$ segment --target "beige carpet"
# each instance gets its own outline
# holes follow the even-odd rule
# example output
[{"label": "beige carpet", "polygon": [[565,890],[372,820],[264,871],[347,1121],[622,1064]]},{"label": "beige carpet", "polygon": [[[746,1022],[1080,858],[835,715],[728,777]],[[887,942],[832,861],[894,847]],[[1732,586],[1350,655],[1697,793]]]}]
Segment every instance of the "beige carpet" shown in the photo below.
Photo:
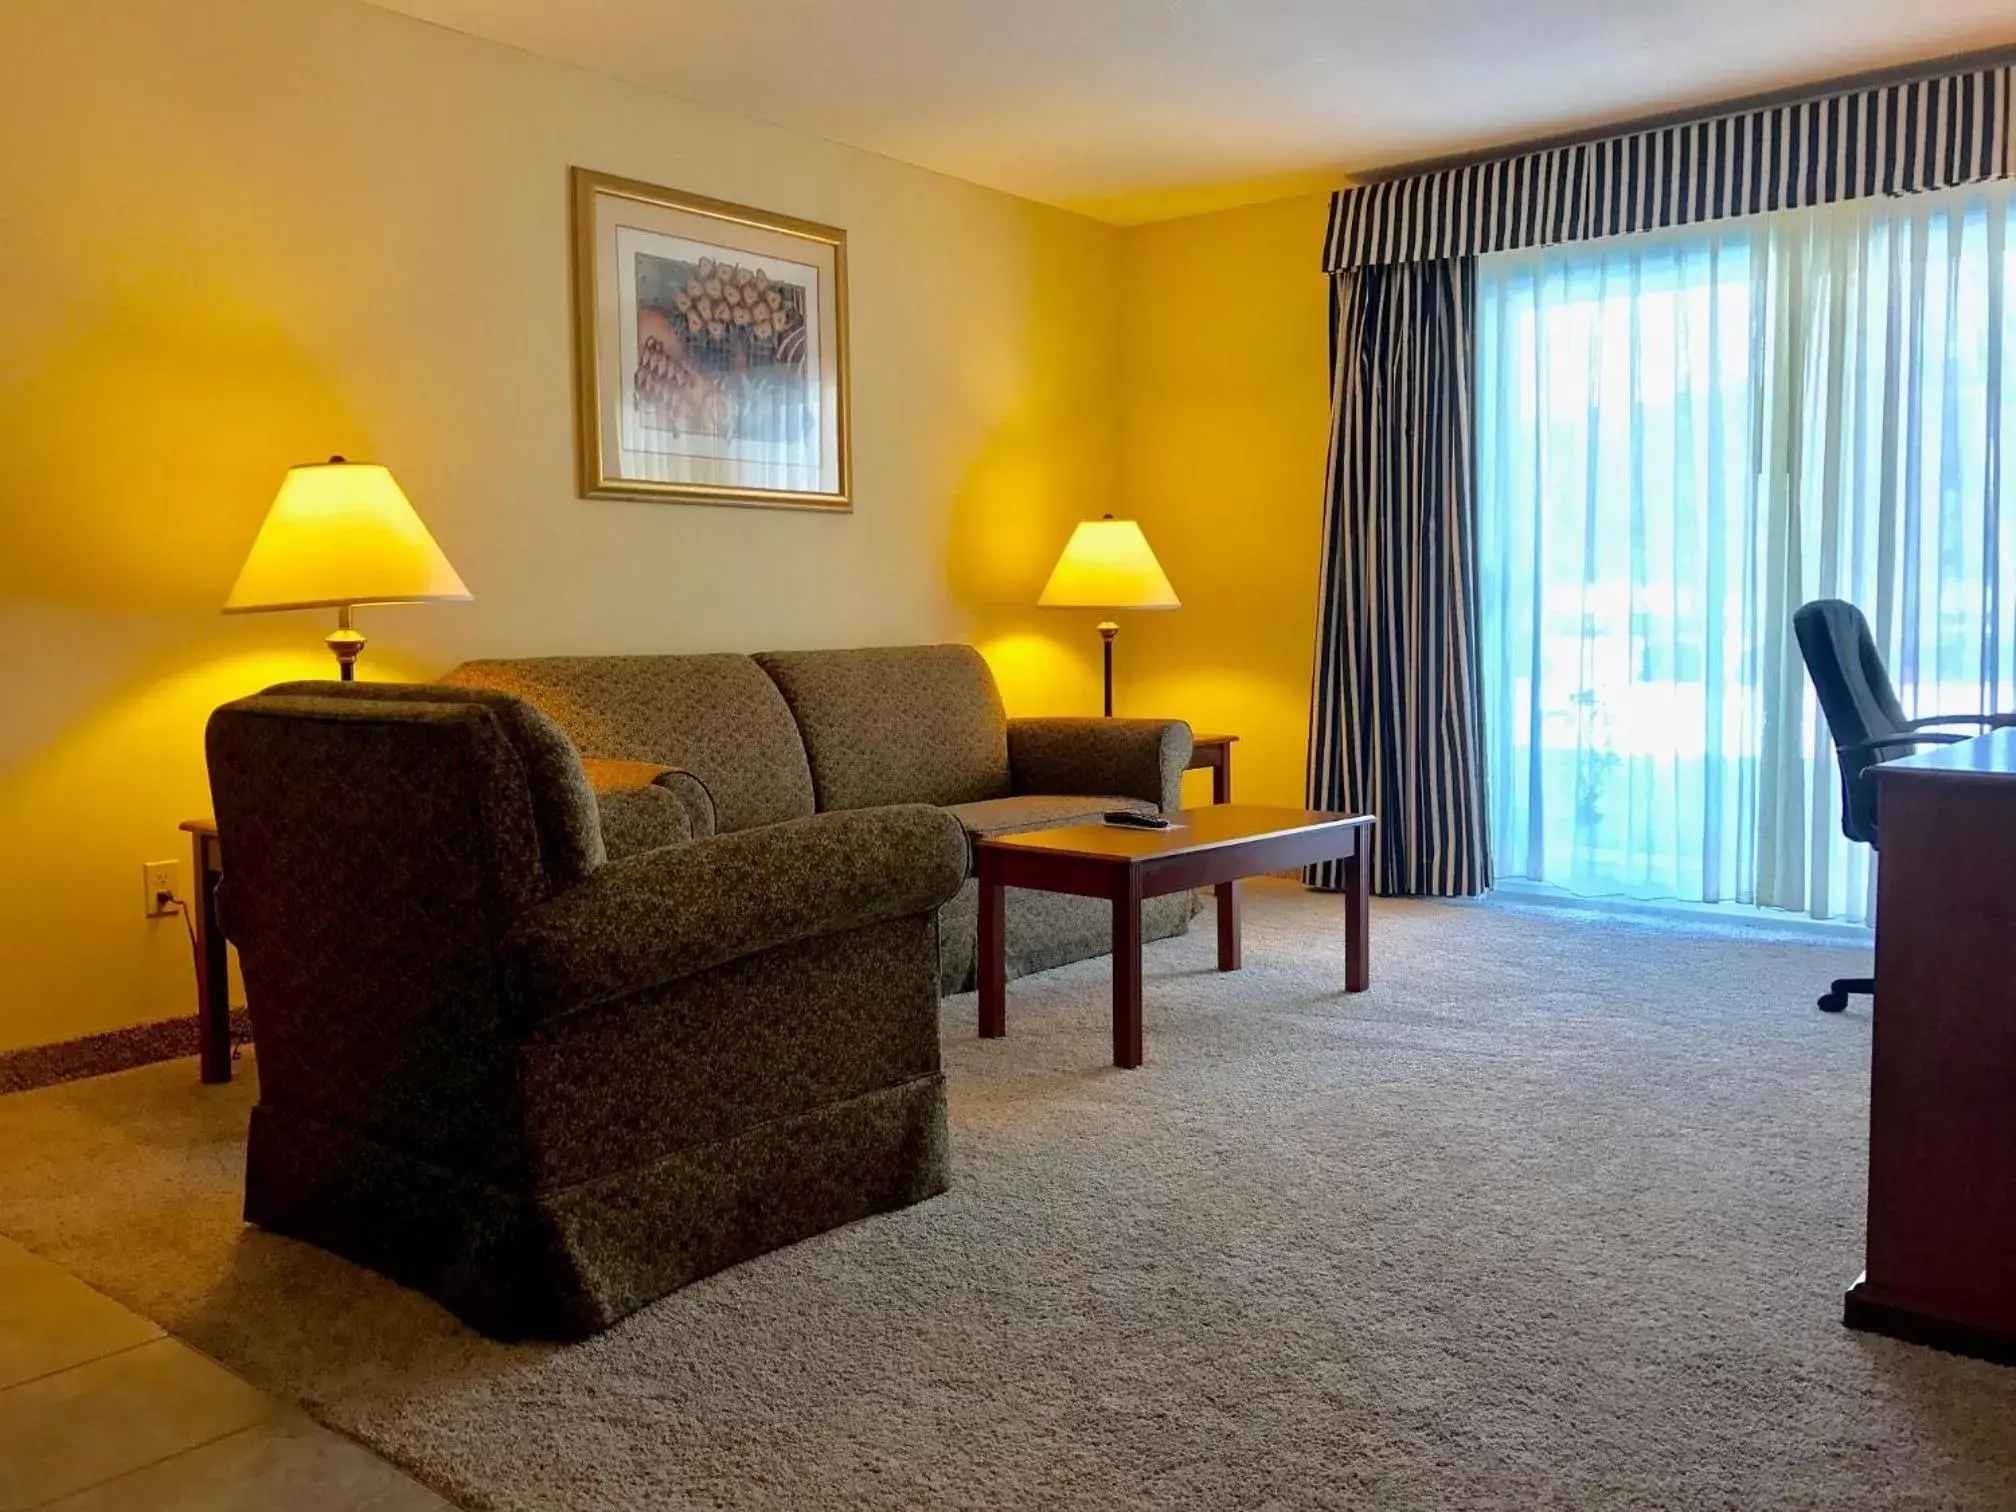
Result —
[{"label": "beige carpet", "polygon": [[311,1249],[241,1229],[235,1211],[239,1139],[251,1088],[200,1089],[187,1062],[0,1099],[0,1227],[274,1391],[294,1397],[473,1508],[924,1508],[1863,1508],[2016,1507],[2016,1373],[1843,1331],[1839,1292],[1859,1267],[1868,1008],[1827,1019],[1811,1003],[1824,979],[1867,963],[1863,952],[1476,907],[1389,904],[1376,910],[1374,991],[1342,997],[1338,903],[1275,886],[1250,903],[1246,971],[1217,977],[1209,928],[1149,949],[1146,1069],[1110,1069],[1103,962],[1013,986],[1008,1041],[976,1042],[972,997],[946,1004],[958,1182],[949,1196],[770,1256],[682,1292],[589,1344],[567,1349],[487,1345],[418,1298]]}]

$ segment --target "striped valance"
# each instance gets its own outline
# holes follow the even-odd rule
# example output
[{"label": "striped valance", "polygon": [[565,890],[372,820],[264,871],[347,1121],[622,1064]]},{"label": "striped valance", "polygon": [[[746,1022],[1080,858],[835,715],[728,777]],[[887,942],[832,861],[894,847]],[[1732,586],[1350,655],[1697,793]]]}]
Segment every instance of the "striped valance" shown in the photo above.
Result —
[{"label": "striped valance", "polygon": [[2012,176],[2012,68],[1999,67],[1848,92],[1531,153],[1340,191],[1334,196],[1324,259],[1326,270],[1440,259],[1583,240],[1866,197],[1911,193]]}]

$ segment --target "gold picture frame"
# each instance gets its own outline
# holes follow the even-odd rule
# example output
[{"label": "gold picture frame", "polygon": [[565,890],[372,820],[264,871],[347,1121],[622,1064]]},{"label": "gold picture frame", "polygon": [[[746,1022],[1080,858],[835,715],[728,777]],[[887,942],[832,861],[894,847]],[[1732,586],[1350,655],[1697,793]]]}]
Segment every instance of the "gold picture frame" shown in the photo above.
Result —
[{"label": "gold picture frame", "polygon": [[570,169],[578,482],[582,497],[849,511],[852,506],[845,230],[577,167]]}]

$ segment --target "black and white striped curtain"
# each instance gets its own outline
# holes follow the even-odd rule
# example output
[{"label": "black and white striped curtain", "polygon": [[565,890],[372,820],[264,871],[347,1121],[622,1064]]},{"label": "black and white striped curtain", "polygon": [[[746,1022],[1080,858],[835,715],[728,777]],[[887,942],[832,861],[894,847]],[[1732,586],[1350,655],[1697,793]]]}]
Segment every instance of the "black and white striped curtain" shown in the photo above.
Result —
[{"label": "black and white striped curtain", "polygon": [[1325,270],[1458,257],[1567,243],[1863,198],[1934,190],[2011,176],[2012,91],[2016,70],[2001,67],[1848,92],[1504,158],[1340,191],[1334,196],[1324,255]]},{"label": "black and white striped curtain", "polygon": [[[1474,539],[1472,371],[1475,261],[1460,259],[1364,268],[1337,278],[1333,364],[1333,417],[1308,787],[1310,807],[1379,816],[1370,882],[1379,895],[1471,895],[1491,884],[1476,657],[1477,596]],[[1327,862],[1309,870],[1312,886],[1341,887],[1341,866]]]},{"label": "black and white striped curtain", "polygon": [[[1333,277],[1333,416],[1307,794],[1312,808],[1376,813],[1379,824],[1372,885],[1380,894],[1467,895],[1491,885],[1478,681],[1473,376],[1476,256],[1867,197],[1918,192],[2011,176],[2012,68],[2000,67],[1835,94],[1340,191],[1333,199],[1323,265]],[[1341,886],[1340,867],[1311,868],[1312,886]]]}]

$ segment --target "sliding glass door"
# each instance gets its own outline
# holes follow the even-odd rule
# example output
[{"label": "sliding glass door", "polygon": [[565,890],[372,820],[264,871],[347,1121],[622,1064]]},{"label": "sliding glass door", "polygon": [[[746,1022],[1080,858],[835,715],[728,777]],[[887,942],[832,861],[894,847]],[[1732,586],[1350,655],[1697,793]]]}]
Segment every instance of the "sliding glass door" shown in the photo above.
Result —
[{"label": "sliding glass door", "polygon": [[1840,836],[1834,761],[1790,633],[1790,613],[1807,598],[1836,596],[1861,604],[1881,638],[1907,707],[1921,714],[2016,706],[2016,533],[2002,507],[2002,482],[2016,458],[2016,231],[2007,190],[1878,201],[1480,260],[1477,394],[1482,642],[1493,848],[1497,871],[1592,895],[1761,903],[1823,917],[1866,918],[1871,858]]}]

